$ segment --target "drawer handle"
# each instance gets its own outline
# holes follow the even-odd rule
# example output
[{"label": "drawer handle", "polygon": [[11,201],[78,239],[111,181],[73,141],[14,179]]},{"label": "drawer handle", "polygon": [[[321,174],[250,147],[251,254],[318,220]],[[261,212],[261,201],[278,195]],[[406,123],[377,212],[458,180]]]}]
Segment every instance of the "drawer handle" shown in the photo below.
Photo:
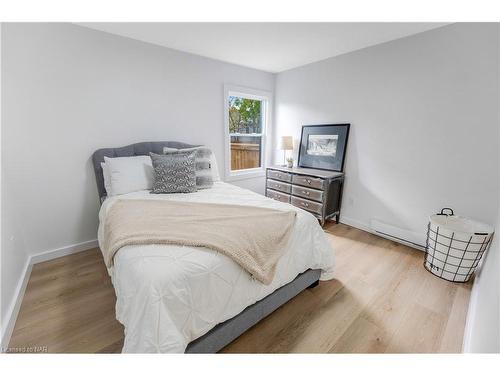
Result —
[{"label": "drawer handle", "polygon": [[309,207],[309,204],[307,203],[301,202],[302,205],[306,207]]},{"label": "drawer handle", "polygon": [[303,195],[304,194],[308,196],[310,195],[310,192],[306,191],[303,191]]},{"label": "drawer handle", "polygon": [[306,182],[309,184],[311,184],[312,181],[310,179],[306,179]]}]

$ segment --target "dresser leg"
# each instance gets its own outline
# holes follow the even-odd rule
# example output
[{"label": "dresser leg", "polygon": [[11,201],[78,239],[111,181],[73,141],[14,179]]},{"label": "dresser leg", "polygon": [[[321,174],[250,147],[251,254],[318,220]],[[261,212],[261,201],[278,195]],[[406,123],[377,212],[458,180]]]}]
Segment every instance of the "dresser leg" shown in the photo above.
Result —
[{"label": "dresser leg", "polygon": [[336,217],[335,221],[336,219],[336,224],[339,224],[340,222],[340,218],[339,214],[336,214]]}]

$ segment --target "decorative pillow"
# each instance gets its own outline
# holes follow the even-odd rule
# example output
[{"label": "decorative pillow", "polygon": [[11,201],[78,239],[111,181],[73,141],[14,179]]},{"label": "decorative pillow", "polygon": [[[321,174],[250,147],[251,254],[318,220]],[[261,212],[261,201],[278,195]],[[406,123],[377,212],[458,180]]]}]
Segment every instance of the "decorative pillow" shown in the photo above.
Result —
[{"label": "decorative pillow", "polygon": [[142,156],[120,157],[112,158],[104,157],[110,180],[110,187],[111,191],[107,191],[108,196],[113,196],[143,190],[149,190],[152,188],[153,178],[153,169],[151,159],[147,154]]},{"label": "decorative pillow", "polygon": [[107,196],[110,196],[111,194],[112,189],[111,188],[111,176],[110,176],[108,168],[105,162],[102,162],[100,163],[103,173],[104,184]]},{"label": "decorative pillow", "polygon": [[204,189],[212,187],[214,182],[213,161],[212,162],[213,155],[212,151],[208,148],[204,146],[200,146],[198,147],[189,148],[183,149],[178,149],[174,148],[164,147],[163,152],[165,154],[171,154],[191,152],[195,152],[195,157],[196,183],[197,189]]},{"label": "decorative pillow", "polygon": [[191,193],[197,190],[196,184],[195,161],[195,151],[161,155],[150,153],[153,165],[155,176],[151,193],[159,194],[160,193]]}]

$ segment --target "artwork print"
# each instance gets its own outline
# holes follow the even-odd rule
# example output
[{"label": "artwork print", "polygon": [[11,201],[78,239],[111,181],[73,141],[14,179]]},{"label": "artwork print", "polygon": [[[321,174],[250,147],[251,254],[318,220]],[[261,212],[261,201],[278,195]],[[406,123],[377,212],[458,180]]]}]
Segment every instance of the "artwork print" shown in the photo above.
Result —
[{"label": "artwork print", "polygon": [[324,156],[328,156],[335,157],[337,152],[338,135],[314,135],[312,134],[308,136],[307,155]]},{"label": "artwork print", "polygon": [[345,157],[350,125],[349,123],[343,123],[339,124],[303,125],[302,130],[299,151],[298,166],[304,168],[310,168],[334,171],[343,172]]}]

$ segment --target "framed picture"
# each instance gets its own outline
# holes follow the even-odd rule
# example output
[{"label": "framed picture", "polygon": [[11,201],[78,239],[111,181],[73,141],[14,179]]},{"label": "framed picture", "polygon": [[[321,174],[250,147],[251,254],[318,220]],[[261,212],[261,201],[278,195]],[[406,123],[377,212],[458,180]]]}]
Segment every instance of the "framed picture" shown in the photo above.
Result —
[{"label": "framed picture", "polygon": [[302,127],[302,131],[300,144],[298,164],[299,167],[311,168],[328,170],[342,172],[344,167],[345,155],[349,132],[350,124],[327,124],[323,125],[306,125]]}]

